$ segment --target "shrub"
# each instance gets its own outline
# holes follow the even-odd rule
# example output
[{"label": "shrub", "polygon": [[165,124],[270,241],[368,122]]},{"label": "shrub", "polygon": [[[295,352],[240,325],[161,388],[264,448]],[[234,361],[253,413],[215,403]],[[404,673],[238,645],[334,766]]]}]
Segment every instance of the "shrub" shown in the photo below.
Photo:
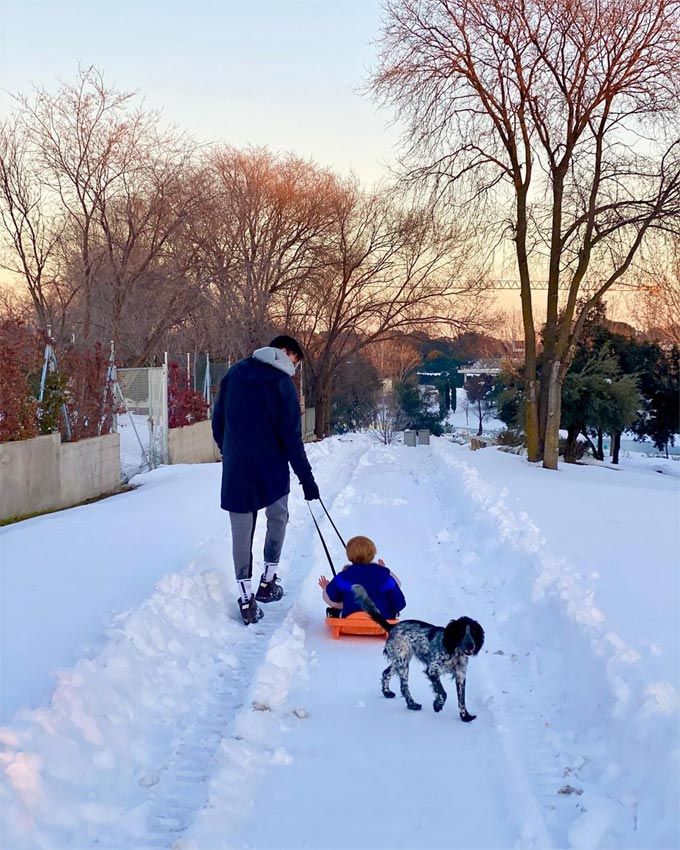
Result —
[{"label": "shrub", "polygon": [[209,406],[201,394],[191,388],[187,376],[177,362],[169,363],[168,376],[168,427],[183,427],[208,418]]},{"label": "shrub", "polygon": [[[583,458],[586,454],[588,452],[589,446],[587,442],[583,440],[576,440],[573,447],[570,457],[574,457],[571,462],[577,462]],[[559,442],[559,455],[565,458],[565,452],[568,447],[568,442],[566,438],[560,437]]]},{"label": "shrub", "polygon": [[[101,344],[97,343],[92,348],[74,347],[69,348],[60,356],[59,363],[60,370],[68,375],[68,380],[65,399],[71,431],[71,440],[77,440],[109,433],[112,429],[114,409],[113,388],[105,386],[109,359]],[[60,428],[64,436],[63,417],[60,421]]]},{"label": "shrub", "polygon": [[512,447],[519,447],[525,445],[525,435],[517,430],[507,428],[498,433],[496,438],[497,444],[501,446]]},{"label": "shrub", "polygon": [[[77,440],[110,432],[114,407],[111,388],[105,389],[108,358],[100,345],[89,348],[70,346],[57,352],[58,371],[47,372],[42,403],[38,402],[46,341],[43,335],[19,321],[3,320],[0,326],[0,441],[24,440],[42,434],[61,432],[62,437]],[[68,430],[64,418],[64,405],[68,419]]]},{"label": "shrub", "polygon": [[0,402],[0,442],[28,439],[38,435],[37,406],[35,394],[32,389],[36,374],[39,376],[42,350],[41,340],[37,334],[20,321],[11,319],[0,322]]}]

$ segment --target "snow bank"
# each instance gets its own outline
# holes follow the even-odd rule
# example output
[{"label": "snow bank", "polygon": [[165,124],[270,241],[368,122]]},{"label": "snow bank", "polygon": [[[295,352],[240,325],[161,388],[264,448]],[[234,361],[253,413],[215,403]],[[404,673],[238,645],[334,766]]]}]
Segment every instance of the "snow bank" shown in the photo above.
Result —
[{"label": "snow bank", "polygon": [[[478,471],[456,454],[458,448],[439,440],[434,449],[439,460],[461,477],[470,500],[468,510],[476,523],[483,519],[489,533],[484,548],[498,557],[498,589],[515,602],[505,610],[504,618],[512,623],[512,632],[518,644],[528,647],[534,658],[534,689],[552,689],[556,748],[568,763],[571,782],[578,778],[578,813],[567,835],[571,847],[579,848],[606,846],[645,847],[672,847],[677,840],[680,754],[678,750],[679,695],[673,682],[654,679],[640,653],[612,630],[603,611],[598,607],[587,577],[566,560],[550,554],[540,530],[525,511],[516,512],[510,507],[508,490],[484,481]],[[533,498],[541,500],[540,487]]]},{"label": "snow bank", "polygon": [[[225,580],[215,572],[164,576],[151,597],[139,609],[123,617],[109,633],[110,643],[96,659],[79,661],[72,670],[62,672],[49,709],[18,714],[11,731],[3,732],[0,755],[6,848],[40,847],[133,846],[148,834],[147,819],[151,803],[148,791],[157,783],[184,727],[209,706],[196,704],[197,696],[209,694],[214,702],[219,698],[221,676],[239,666],[239,659],[227,649],[243,629],[226,615]],[[215,655],[215,643],[225,648]]]},{"label": "snow bank", "polygon": [[[306,716],[304,709],[287,706],[291,685],[307,678],[309,658],[305,645],[305,632],[294,609],[271,638],[263,664],[257,672],[242,709],[237,713],[230,736],[221,742],[215,773],[209,785],[208,802],[176,850],[201,850],[209,846],[213,850],[229,846],[225,838],[226,826],[230,832],[253,815],[255,785],[260,775],[271,766],[289,766],[294,759],[281,743],[281,731],[289,726],[304,723]],[[272,832],[278,832],[276,822]]]}]

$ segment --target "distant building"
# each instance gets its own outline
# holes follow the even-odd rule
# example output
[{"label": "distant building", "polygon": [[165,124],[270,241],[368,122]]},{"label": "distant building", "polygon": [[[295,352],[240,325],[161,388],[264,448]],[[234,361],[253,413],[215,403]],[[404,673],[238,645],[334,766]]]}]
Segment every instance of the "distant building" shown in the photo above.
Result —
[{"label": "distant building", "polygon": [[502,366],[503,359],[499,358],[479,359],[469,366],[459,368],[458,372],[463,375],[463,386],[466,385],[470,377],[486,376],[486,375],[494,377],[498,375],[503,371]]}]

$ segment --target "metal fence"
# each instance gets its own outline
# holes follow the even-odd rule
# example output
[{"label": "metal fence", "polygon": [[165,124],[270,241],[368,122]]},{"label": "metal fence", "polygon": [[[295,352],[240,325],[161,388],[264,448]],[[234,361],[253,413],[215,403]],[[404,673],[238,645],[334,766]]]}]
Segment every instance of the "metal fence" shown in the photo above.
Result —
[{"label": "metal fence", "polygon": [[120,435],[121,457],[121,472],[125,482],[135,475],[155,468],[168,461],[168,375],[167,366],[158,367],[128,368],[116,370],[116,401],[118,409],[115,417],[114,428]]}]

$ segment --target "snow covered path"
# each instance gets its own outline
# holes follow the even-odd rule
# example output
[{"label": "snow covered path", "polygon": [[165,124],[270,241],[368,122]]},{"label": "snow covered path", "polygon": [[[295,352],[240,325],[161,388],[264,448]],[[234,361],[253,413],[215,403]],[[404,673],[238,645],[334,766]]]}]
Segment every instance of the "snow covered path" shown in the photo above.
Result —
[{"label": "snow covered path", "polygon": [[[384,664],[379,640],[329,641],[316,577],[328,569],[304,502],[295,491],[281,572],[287,593],[256,628],[245,629],[237,620],[225,532],[218,532],[212,507],[217,491],[219,467],[181,468],[179,481],[157,489],[157,509],[176,501],[178,485],[192,510],[210,517],[187,565],[161,579],[150,596],[116,619],[97,651],[60,672],[52,702],[18,714],[0,733],[2,848],[172,848],[178,850],[333,848],[666,848],[677,844],[678,683],[655,680],[636,652],[608,628],[583,578],[570,564],[550,553],[530,516],[508,507],[507,494],[481,478],[464,450],[441,439],[428,448],[382,447],[364,437],[345,437],[314,445],[309,452],[325,499],[344,535],[373,535],[385,560],[401,577],[408,604],[405,615],[440,623],[464,613],[481,621],[488,635],[484,651],[469,663],[467,704],[478,719],[467,725],[457,719],[454,683],[445,683],[450,699],[441,715],[432,713],[430,688],[417,664],[409,682],[424,711],[408,712],[402,699],[384,700],[378,679]],[[164,553],[187,537],[185,526],[165,523]],[[121,510],[114,500],[78,510]],[[341,562],[340,544],[333,541],[334,556]],[[48,538],[49,518],[40,526]]]},{"label": "snow covered path", "polygon": [[[244,740],[227,747],[223,766],[213,783],[211,806],[194,827],[190,846],[274,848],[496,848],[520,846],[548,848],[552,843],[522,759],[518,757],[505,714],[497,709],[499,687],[511,687],[508,671],[511,655],[493,655],[499,647],[474,556],[465,550],[468,537],[459,517],[459,505],[447,504],[452,489],[432,455],[424,456],[399,449],[372,447],[361,458],[355,474],[334,503],[332,513],[346,534],[375,533],[380,553],[401,577],[409,602],[404,616],[424,617],[441,624],[465,612],[487,625],[487,649],[496,664],[485,654],[470,662],[467,704],[478,719],[468,726],[458,720],[453,682],[446,685],[451,698],[441,715],[431,711],[432,692],[417,663],[409,677],[414,698],[423,703],[422,713],[408,712],[402,700],[386,701],[380,693],[379,677],[384,665],[380,641],[329,641],[319,609],[319,592],[312,573],[284,629],[305,631],[306,646],[298,645],[299,665],[307,674],[291,691],[283,706],[269,685],[271,670],[264,667],[252,693],[252,702],[269,710],[256,713],[247,705],[235,729]],[[259,782],[257,772],[264,766],[257,756],[262,743],[271,751],[272,766]],[[561,783],[555,765],[546,759],[541,784],[551,775],[553,795]],[[532,740],[526,717],[522,723],[522,747]],[[242,763],[258,766],[256,772],[241,769],[238,785],[232,779]],[[317,543],[315,562],[323,566],[325,556]],[[276,644],[270,664],[275,665],[279,654]]]}]

